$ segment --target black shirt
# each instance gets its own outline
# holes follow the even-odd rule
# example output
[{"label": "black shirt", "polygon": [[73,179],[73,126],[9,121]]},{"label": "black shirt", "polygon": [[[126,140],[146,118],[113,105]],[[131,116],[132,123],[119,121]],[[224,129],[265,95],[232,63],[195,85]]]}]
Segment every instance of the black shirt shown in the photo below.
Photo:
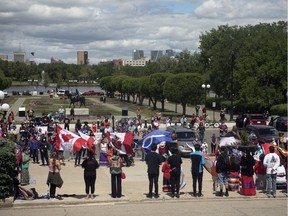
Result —
[{"label": "black shirt", "polygon": [[150,152],[146,155],[145,160],[147,164],[148,168],[147,173],[150,174],[159,174],[159,166],[161,165],[162,161],[162,156],[157,153],[152,151]]}]

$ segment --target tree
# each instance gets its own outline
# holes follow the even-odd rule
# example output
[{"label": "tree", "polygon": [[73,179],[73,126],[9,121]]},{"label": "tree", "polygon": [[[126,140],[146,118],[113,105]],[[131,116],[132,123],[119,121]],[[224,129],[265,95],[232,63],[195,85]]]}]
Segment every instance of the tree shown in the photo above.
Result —
[{"label": "tree", "polygon": [[155,110],[158,108],[156,107],[157,101],[160,101],[161,103],[161,107],[162,111],[164,111],[165,97],[163,93],[163,88],[165,81],[168,77],[172,75],[173,74],[167,73],[156,73],[149,76],[149,85],[150,99],[153,105],[153,109]]},{"label": "tree", "polygon": [[172,102],[181,104],[183,110],[181,114],[186,115],[186,107],[188,103],[194,104],[198,104],[199,101],[203,94],[203,90],[201,89],[201,85],[203,82],[203,77],[200,75],[196,73],[180,73],[178,74],[169,76],[166,80],[163,87],[163,91],[165,98]]},{"label": "tree", "polygon": [[14,181],[13,181],[17,174],[17,172],[15,172],[16,164],[16,157],[15,144],[13,141],[5,139],[6,138],[0,138],[0,159],[1,157],[0,164],[0,199],[4,199],[12,195],[13,193],[14,185]]}]

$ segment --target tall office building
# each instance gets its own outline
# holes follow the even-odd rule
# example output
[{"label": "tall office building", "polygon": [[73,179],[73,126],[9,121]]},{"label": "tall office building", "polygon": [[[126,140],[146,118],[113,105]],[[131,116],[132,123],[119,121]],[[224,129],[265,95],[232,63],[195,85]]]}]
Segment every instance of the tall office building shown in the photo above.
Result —
[{"label": "tall office building", "polygon": [[161,50],[152,50],[151,53],[151,61],[159,61],[160,59],[163,55],[163,51]]},{"label": "tall office building", "polygon": [[170,58],[173,57],[175,57],[176,53],[171,49],[169,49],[165,51],[165,55]]},{"label": "tall office building", "polygon": [[77,51],[77,64],[80,65],[84,64],[87,65],[89,63],[88,58],[88,51]]},{"label": "tall office building", "polygon": [[132,55],[132,59],[134,60],[138,60],[144,58],[144,51],[142,50],[133,50]]},{"label": "tall office building", "polygon": [[14,53],[13,51],[14,57],[14,61],[16,62],[20,62],[24,63],[25,61],[25,52],[19,51],[15,51]]}]

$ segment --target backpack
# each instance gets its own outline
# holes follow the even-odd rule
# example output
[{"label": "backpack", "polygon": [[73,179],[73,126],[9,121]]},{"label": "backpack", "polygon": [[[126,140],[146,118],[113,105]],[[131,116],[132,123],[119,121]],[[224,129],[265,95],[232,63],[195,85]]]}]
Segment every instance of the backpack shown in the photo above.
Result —
[{"label": "backpack", "polygon": [[115,157],[112,157],[110,161],[110,173],[113,174],[120,174],[121,172],[121,162],[119,156]]},{"label": "backpack", "polygon": [[217,162],[216,164],[216,169],[217,173],[222,173],[220,172],[228,173],[230,169],[230,159],[229,155],[228,155],[225,153],[218,156],[223,158],[221,159],[223,160],[219,160],[221,158],[218,158],[218,164]]}]

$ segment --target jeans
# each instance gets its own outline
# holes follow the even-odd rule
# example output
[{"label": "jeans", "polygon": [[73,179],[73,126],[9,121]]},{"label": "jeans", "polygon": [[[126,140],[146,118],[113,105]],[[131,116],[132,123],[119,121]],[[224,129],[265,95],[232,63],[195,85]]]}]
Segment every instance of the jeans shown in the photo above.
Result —
[{"label": "jeans", "polygon": [[115,197],[121,198],[122,194],[122,183],[121,174],[111,174],[111,192],[112,192],[111,194],[113,198],[117,198]]},{"label": "jeans", "polygon": [[276,192],[276,178],[277,174],[267,174],[267,193],[270,194],[271,190],[271,186],[272,188],[272,194],[274,194],[275,196]]}]

